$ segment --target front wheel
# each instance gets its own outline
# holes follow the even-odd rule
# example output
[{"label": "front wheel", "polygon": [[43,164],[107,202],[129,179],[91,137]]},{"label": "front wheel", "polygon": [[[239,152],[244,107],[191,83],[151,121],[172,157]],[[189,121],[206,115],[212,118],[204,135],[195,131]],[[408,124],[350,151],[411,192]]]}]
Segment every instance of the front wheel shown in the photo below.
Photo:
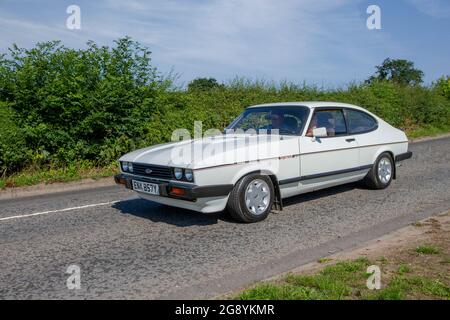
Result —
[{"label": "front wheel", "polygon": [[371,188],[376,189],[383,189],[388,187],[392,181],[394,172],[394,162],[391,155],[388,153],[382,153],[377,159],[371,170],[369,172],[365,179],[366,185]]},{"label": "front wheel", "polygon": [[274,199],[274,187],[271,179],[267,176],[256,174],[251,174],[240,179],[236,184],[230,194],[227,206],[228,211],[233,218],[241,222],[250,223],[264,220],[268,215],[272,207]]}]

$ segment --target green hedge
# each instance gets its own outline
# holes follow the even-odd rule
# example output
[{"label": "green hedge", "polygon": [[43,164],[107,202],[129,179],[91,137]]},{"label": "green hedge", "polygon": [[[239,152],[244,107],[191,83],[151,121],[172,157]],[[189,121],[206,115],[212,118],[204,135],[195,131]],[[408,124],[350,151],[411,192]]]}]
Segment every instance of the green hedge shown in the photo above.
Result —
[{"label": "green hedge", "polygon": [[429,126],[450,128],[450,115],[449,78],[442,78],[430,87],[403,86],[390,82],[374,82],[370,84],[353,84],[343,89],[323,89],[311,86],[300,86],[288,83],[275,84],[239,79],[203,90],[186,90],[174,89],[170,80],[164,78],[151,66],[150,51],[128,38],[116,40],[114,47],[99,47],[91,41],[85,49],[69,49],[57,42],[42,43],[29,50],[13,47],[9,55],[0,56],[0,169],[3,174],[10,174],[26,168],[48,166],[59,168],[76,164],[99,166],[109,165],[122,154],[137,148],[170,141],[172,130],[185,127],[192,132],[194,121],[202,121],[204,130],[211,128],[222,129],[247,106],[260,103],[290,101],[320,100],[346,102],[363,106],[396,126],[407,130]]},{"label": "green hedge", "polygon": [[283,85],[279,86],[257,83],[234,81],[222,88],[217,88],[209,91],[165,93],[158,100],[160,113],[147,124],[154,130],[155,143],[168,141],[172,130],[176,128],[185,128],[192,129],[194,120],[200,120],[204,122],[204,129],[212,127],[222,129],[247,106],[260,103],[295,101],[336,101],[350,103],[362,106],[373,112],[395,126],[407,130],[426,125],[432,125],[446,127],[450,126],[450,100],[438,92],[435,88],[402,86],[391,82],[375,82],[370,84],[350,85],[347,89],[335,90],[322,90],[312,87],[301,87],[293,85]]}]

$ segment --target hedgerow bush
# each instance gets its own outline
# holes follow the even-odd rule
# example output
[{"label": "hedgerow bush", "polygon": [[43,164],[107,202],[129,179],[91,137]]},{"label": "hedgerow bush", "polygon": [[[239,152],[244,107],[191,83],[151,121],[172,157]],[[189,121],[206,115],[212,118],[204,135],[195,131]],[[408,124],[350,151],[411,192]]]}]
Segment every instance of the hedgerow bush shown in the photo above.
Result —
[{"label": "hedgerow bush", "polygon": [[0,102],[0,167],[4,171],[7,167],[11,170],[18,169],[20,164],[30,160],[32,155],[26,144],[24,131],[18,126],[14,120],[12,111],[8,103]]},{"label": "hedgerow bush", "polygon": [[441,78],[430,87],[401,85],[390,81],[373,81],[369,83],[353,84],[341,89],[327,89],[284,82],[279,84],[237,78],[225,84],[206,86],[189,90],[176,89],[170,79],[161,76],[151,64],[150,51],[128,37],[116,41],[113,47],[99,46],[90,41],[84,49],[70,49],[56,41],[41,43],[30,49],[12,47],[8,56],[0,54],[0,170],[6,175],[31,167],[53,166],[58,168],[77,165],[107,166],[123,154],[137,148],[170,141],[173,129],[185,128],[193,132],[194,121],[202,121],[203,129],[215,128],[222,129],[247,106],[260,103],[288,101],[320,100],[346,102],[363,106],[397,127],[404,129],[419,128],[423,126],[450,127],[449,78]]},{"label": "hedgerow bush", "polygon": [[[64,47],[57,41],[38,44],[35,48],[29,50],[12,46],[9,57],[2,56],[0,60],[1,73],[0,82],[0,99],[8,104],[13,113],[13,121],[20,130],[21,139],[25,139],[25,145],[29,155],[25,162],[32,163],[41,154],[47,162],[53,162],[62,165],[82,160],[88,160],[100,165],[110,162],[120,153],[128,150],[129,140],[145,135],[146,123],[154,110],[154,102],[158,92],[162,87],[162,80],[150,63],[150,51],[127,37],[116,41],[114,47],[98,47],[94,42],[89,42],[86,49],[77,50]],[[1,160],[2,168],[12,170],[22,165],[23,156],[9,157],[2,153]],[[21,144],[17,146],[17,153],[21,154]]]}]

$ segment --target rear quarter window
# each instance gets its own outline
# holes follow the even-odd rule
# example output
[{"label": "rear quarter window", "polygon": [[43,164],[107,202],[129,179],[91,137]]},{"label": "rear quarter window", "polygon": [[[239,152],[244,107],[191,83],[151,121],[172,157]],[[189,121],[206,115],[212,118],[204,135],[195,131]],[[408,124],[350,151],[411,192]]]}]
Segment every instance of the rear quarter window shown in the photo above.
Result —
[{"label": "rear quarter window", "polygon": [[354,134],[368,132],[375,130],[378,126],[377,121],[370,115],[362,111],[356,110],[346,109],[346,115],[350,134]]}]

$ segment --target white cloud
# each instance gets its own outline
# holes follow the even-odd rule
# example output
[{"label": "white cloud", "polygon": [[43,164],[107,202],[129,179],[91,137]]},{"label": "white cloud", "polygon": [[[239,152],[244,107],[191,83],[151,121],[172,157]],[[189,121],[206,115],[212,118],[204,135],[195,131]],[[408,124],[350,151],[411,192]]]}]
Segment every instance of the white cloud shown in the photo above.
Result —
[{"label": "white cloud", "polygon": [[432,17],[439,18],[450,18],[450,2],[447,0],[404,0],[408,3],[413,6],[418,10],[423,13]]},{"label": "white cloud", "polygon": [[299,81],[306,79],[312,82],[338,83],[345,79],[351,80],[361,78],[360,71],[370,68],[381,61],[380,55],[394,48],[399,51],[387,32],[372,32],[367,30],[365,9],[359,6],[360,1],[342,0],[226,0],[197,1],[175,0],[130,1],[106,0],[102,2],[79,4],[82,11],[82,31],[69,31],[64,28],[65,13],[60,17],[37,23],[28,22],[0,13],[0,28],[7,31],[7,37],[3,36],[0,44],[4,48],[15,40],[26,44],[38,40],[62,39],[64,43],[73,46],[80,46],[89,39],[104,43],[122,36],[128,35],[150,47],[153,52],[153,60],[167,71],[172,67],[175,71],[183,74],[183,81],[198,76],[213,76],[221,80],[230,79],[237,75],[277,80],[284,79]]},{"label": "white cloud", "polygon": [[208,75],[229,78],[237,74],[257,77],[297,79],[313,78],[315,80],[342,76],[342,71],[338,71],[335,61],[327,60],[329,56],[338,56],[355,64],[366,64],[374,54],[366,47],[372,47],[379,37],[367,37],[368,32],[365,26],[365,11],[361,13],[357,6],[358,2],[347,0],[320,1],[306,0],[301,1],[251,0],[205,1],[196,2],[186,1],[142,2],[130,4],[111,0],[107,3],[113,8],[132,11],[135,6],[140,5],[140,14],[145,16],[145,22],[136,16],[135,25],[129,23],[128,28],[133,28],[137,39],[147,40],[150,45],[158,46],[159,50],[154,50],[156,58],[164,65],[174,65],[176,70],[185,71],[188,78],[193,75]]}]

